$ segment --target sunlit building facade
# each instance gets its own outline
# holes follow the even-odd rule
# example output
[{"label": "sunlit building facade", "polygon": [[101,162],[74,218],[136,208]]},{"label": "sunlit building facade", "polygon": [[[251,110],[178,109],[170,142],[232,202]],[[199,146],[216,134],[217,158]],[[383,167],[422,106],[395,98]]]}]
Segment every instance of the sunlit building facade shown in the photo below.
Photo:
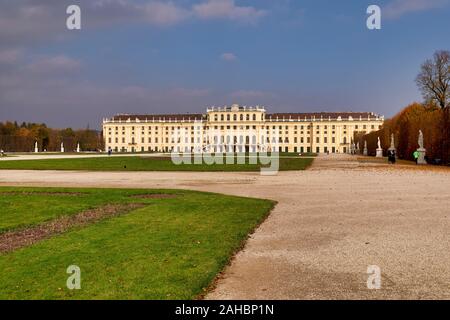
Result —
[{"label": "sunlit building facade", "polygon": [[384,117],[369,112],[297,113],[268,113],[264,107],[242,107],[238,105],[233,105],[229,107],[214,107],[208,108],[205,114],[130,115],[122,114],[103,120],[103,132],[106,150],[111,150],[117,152],[169,152],[173,151],[186,152],[249,152],[272,151],[299,153],[311,152],[318,153],[350,153],[353,147],[352,142],[355,132],[366,133],[379,130],[384,121]]}]

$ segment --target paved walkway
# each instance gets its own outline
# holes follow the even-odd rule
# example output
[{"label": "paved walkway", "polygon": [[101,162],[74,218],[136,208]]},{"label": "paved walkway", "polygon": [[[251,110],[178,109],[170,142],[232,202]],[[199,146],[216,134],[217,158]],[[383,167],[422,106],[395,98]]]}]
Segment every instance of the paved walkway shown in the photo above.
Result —
[{"label": "paved walkway", "polygon": [[[216,287],[206,298],[214,299],[382,299],[450,298],[450,212],[448,208],[450,201],[450,171],[390,169],[386,166],[361,164],[353,157],[342,155],[331,155],[318,158],[311,170],[295,172],[282,172],[271,178],[254,173],[124,172],[0,171],[0,185],[121,187],[152,188],[178,188],[217,192],[229,194],[273,199],[279,202],[269,217],[251,237],[242,251],[238,253],[217,283]],[[378,265],[382,271],[382,290],[368,290],[366,285],[367,277],[366,270],[369,265]]]}]

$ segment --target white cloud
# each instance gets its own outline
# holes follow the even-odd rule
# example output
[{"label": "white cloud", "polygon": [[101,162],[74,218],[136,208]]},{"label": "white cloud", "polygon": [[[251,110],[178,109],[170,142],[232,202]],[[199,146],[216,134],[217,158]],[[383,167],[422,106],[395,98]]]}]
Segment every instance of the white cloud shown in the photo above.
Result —
[{"label": "white cloud", "polygon": [[450,2],[449,0],[393,0],[388,4],[384,7],[382,12],[384,16],[390,19],[398,18],[406,14],[411,13],[425,11],[433,9],[441,8],[449,4]]},{"label": "white cloud", "polygon": [[143,11],[145,12],[145,20],[150,23],[155,25],[162,26],[167,26],[174,25],[183,21],[187,19],[190,15],[189,11],[181,7],[177,6],[171,2],[150,2],[143,7]]},{"label": "white cloud", "polygon": [[193,6],[193,11],[196,16],[202,19],[227,19],[234,20],[246,23],[255,23],[261,18],[267,15],[267,11],[259,9],[249,6],[237,6],[234,0],[207,0],[206,2],[199,4]]},{"label": "white cloud", "polygon": [[224,53],[220,55],[221,60],[230,62],[235,61],[238,59],[236,55],[232,53]]},{"label": "white cloud", "polygon": [[58,55],[56,56],[46,56],[40,57],[25,67],[26,70],[35,73],[47,73],[64,72],[73,71],[79,69],[81,65],[81,62],[72,58],[68,57],[64,55]]}]

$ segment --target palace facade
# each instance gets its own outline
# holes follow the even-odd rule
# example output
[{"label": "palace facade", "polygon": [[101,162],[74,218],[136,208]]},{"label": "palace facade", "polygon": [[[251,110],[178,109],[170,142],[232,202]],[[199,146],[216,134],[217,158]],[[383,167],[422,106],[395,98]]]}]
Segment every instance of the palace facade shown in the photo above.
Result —
[{"label": "palace facade", "polygon": [[242,107],[237,104],[230,107],[216,107],[208,108],[206,114],[129,115],[120,114],[108,119],[103,119],[103,132],[106,150],[111,150],[117,152],[169,152],[173,151],[186,152],[254,152],[263,151],[333,153],[349,153],[355,147],[352,145],[355,132],[368,133],[379,130],[383,124],[385,118],[372,113],[365,112],[301,113],[268,113],[264,107]]}]

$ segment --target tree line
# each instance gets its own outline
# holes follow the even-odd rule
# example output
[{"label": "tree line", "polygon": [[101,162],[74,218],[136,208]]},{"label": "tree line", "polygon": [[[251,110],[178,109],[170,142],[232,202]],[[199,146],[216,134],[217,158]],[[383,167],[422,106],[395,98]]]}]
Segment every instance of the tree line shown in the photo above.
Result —
[{"label": "tree line", "polygon": [[450,164],[450,51],[437,51],[434,55],[432,59],[428,59],[421,67],[420,72],[416,78],[416,82],[424,98],[424,103],[414,103],[408,106],[391,119],[387,120],[380,131],[371,133],[367,135],[355,135],[355,140],[364,146],[364,141],[367,141],[369,155],[375,155],[377,147],[377,141],[380,136],[382,147],[385,151],[390,147],[391,141],[391,134],[394,134],[397,154],[402,159],[412,159],[412,154],[418,147],[418,140],[419,130],[422,130],[428,158],[432,161],[440,160],[441,163]]},{"label": "tree line", "polygon": [[94,151],[103,150],[103,142],[102,135],[98,131],[89,129],[73,130],[72,128],[60,129],[49,128],[46,124],[40,123],[28,123],[24,122],[19,125],[17,122],[0,122],[0,148],[6,152],[30,152],[34,151],[35,142],[38,142],[39,151],[60,151],[61,143],[64,143],[65,152],[71,152],[75,151],[79,143],[81,151]]}]

